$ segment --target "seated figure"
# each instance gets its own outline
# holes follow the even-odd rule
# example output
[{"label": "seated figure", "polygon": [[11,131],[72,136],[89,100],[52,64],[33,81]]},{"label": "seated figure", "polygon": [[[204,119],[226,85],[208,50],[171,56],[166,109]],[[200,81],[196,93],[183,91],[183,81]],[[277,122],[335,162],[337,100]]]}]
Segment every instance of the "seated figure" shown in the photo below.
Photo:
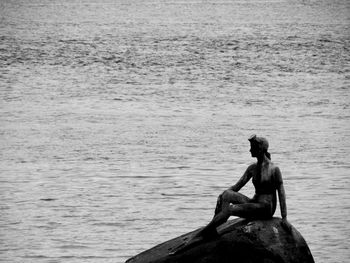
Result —
[{"label": "seated figure", "polygon": [[[285,222],[287,218],[287,213],[285,193],[280,169],[271,162],[271,157],[268,151],[269,144],[265,138],[254,135],[249,138],[251,149],[250,147],[251,156],[257,158],[257,162],[249,166],[243,175],[236,184],[229,188],[219,195],[214,216],[210,223],[206,226],[191,239],[186,243],[175,249],[172,253],[176,253],[188,248],[204,238],[212,238],[218,235],[215,228],[227,221],[230,216],[235,216],[252,219],[265,219],[272,218],[275,212],[277,200],[276,191],[278,194],[282,218]],[[255,194],[252,199],[238,192],[251,178],[255,189]]]}]

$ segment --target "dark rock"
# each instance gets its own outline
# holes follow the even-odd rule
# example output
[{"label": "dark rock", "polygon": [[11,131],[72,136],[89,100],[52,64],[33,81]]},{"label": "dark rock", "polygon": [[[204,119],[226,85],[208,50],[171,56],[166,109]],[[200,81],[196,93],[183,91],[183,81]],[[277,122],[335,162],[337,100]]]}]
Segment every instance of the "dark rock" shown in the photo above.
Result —
[{"label": "dark rock", "polygon": [[200,230],[200,229],[181,236],[156,246],[129,259],[126,263],[230,263],[314,263],[311,253],[302,235],[291,225],[278,218],[274,218],[267,220],[250,220],[239,218],[227,222],[218,228],[219,236],[210,240],[204,240],[192,247],[175,255],[168,254],[172,249],[183,243]]}]

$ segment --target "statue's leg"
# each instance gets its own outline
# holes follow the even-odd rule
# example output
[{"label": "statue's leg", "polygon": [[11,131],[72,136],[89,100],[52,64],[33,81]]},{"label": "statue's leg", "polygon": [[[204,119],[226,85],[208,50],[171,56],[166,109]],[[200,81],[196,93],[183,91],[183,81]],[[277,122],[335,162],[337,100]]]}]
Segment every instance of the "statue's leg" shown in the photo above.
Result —
[{"label": "statue's leg", "polygon": [[215,210],[215,214],[211,222],[199,232],[189,240],[185,243],[181,244],[170,252],[170,254],[175,254],[188,249],[192,247],[196,244],[200,242],[204,239],[209,239],[214,237],[218,235],[217,230],[216,232],[216,227],[222,224],[227,221],[231,214],[230,208],[230,204],[243,204],[250,203],[251,199],[242,194],[238,193],[231,190],[227,190],[218,198],[217,205]]},{"label": "statue's leg", "polygon": [[197,236],[202,236],[206,237],[207,236],[209,237],[217,235],[216,228],[217,227],[227,221],[230,216],[232,215],[230,209],[229,211],[230,205],[231,204],[247,204],[252,201],[251,200],[251,199],[244,195],[240,193],[231,190],[227,190],[220,196],[222,200],[218,200],[217,208],[215,210],[215,214],[211,222],[198,233]]},{"label": "statue's leg", "polygon": [[225,202],[236,204],[242,204],[251,202],[251,199],[244,195],[238,192],[237,192],[230,190],[226,190],[223,194],[223,198]]},{"label": "statue's leg", "polygon": [[217,203],[216,205],[214,217],[220,212],[224,209],[227,209],[230,203],[235,204],[242,204],[251,202],[251,199],[244,195],[238,192],[236,192],[232,190],[225,190],[223,194],[218,197]]},{"label": "statue's leg", "polygon": [[233,204],[229,205],[229,214],[232,215],[241,217],[246,218],[267,218],[272,216],[271,210],[271,205],[267,203],[247,203],[243,204]]},{"label": "statue's leg", "polygon": [[180,252],[184,251],[194,246],[199,243],[203,242],[204,239],[209,240],[219,235],[216,231],[216,227],[226,221],[230,215],[229,216],[229,212],[227,209],[224,211],[222,211],[217,214],[208,225],[192,237],[186,242],[181,244],[170,251],[170,254],[176,254]]}]

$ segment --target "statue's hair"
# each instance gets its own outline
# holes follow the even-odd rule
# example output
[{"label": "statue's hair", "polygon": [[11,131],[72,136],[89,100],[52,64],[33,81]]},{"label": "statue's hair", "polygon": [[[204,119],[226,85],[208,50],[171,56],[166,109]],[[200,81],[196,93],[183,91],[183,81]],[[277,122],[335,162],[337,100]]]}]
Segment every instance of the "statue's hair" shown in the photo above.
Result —
[{"label": "statue's hair", "polygon": [[267,151],[265,151],[265,154],[270,161],[271,159],[271,154]]}]

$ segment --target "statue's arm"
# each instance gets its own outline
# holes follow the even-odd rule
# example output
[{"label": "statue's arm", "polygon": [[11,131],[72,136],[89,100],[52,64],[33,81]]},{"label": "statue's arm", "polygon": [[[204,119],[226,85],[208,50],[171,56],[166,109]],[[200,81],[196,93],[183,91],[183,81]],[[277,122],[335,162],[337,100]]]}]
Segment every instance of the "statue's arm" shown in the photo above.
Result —
[{"label": "statue's arm", "polygon": [[249,181],[253,174],[252,170],[253,170],[254,165],[250,165],[245,172],[241,178],[239,179],[237,183],[229,188],[231,190],[237,192]]},{"label": "statue's arm", "polygon": [[[253,169],[252,169],[254,165],[250,165],[252,166],[249,166],[241,178],[240,178],[236,184],[228,188],[228,190],[231,190],[237,192],[249,181],[253,174]],[[221,211],[222,207],[222,197],[223,193],[218,196],[217,203],[215,210],[215,215],[219,213]]]},{"label": "statue's arm", "polygon": [[286,196],[284,187],[281,173],[279,168],[277,166],[275,172],[275,173],[277,184],[278,182],[277,188],[279,200],[280,205],[281,215],[283,219],[287,218],[287,211],[286,200]]}]

